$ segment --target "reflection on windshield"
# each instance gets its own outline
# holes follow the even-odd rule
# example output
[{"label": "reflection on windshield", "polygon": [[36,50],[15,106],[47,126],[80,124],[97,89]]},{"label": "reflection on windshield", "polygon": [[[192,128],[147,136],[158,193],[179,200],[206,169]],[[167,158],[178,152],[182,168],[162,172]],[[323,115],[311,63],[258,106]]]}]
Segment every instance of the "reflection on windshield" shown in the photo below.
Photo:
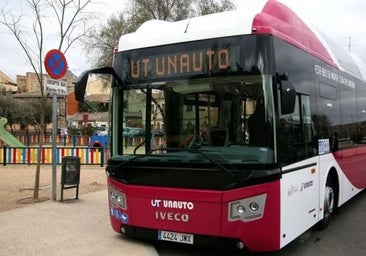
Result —
[{"label": "reflection on windshield", "polygon": [[187,156],[191,150],[200,150],[210,159],[218,162],[239,163],[274,163],[273,108],[273,102],[271,88],[271,81],[270,77],[255,75],[257,76],[226,77],[222,78],[188,80],[149,84],[145,86],[139,85],[139,89],[124,91],[123,130],[124,154],[150,154],[155,156],[168,154],[183,158],[178,152],[185,152],[184,158],[193,158],[198,156]]}]

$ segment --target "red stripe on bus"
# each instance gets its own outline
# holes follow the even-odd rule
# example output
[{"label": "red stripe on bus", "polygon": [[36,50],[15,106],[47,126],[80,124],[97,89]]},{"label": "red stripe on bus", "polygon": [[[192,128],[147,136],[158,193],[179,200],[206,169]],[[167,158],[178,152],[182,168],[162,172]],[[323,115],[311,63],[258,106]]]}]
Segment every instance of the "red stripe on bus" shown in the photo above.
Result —
[{"label": "red stripe on bus", "polygon": [[261,13],[257,14],[253,20],[252,27],[253,33],[262,34],[272,34],[294,45],[333,66],[337,68],[337,66],[324,45],[306,24],[289,8],[281,3],[274,1],[268,1]]},{"label": "red stripe on bus", "polygon": [[366,177],[365,173],[366,163],[366,146],[361,146],[363,147],[349,148],[351,149],[341,150],[333,153],[334,156],[338,164],[341,168],[343,172],[349,180],[356,188],[361,189],[366,187]]}]

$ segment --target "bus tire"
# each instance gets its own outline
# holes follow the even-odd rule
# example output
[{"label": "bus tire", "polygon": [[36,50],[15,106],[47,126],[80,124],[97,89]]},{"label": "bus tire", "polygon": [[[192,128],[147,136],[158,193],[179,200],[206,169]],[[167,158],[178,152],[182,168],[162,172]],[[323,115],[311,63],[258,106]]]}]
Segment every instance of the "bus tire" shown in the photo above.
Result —
[{"label": "bus tire", "polygon": [[318,222],[317,226],[320,230],[324,229],[329,226],[330,221],[335,209],[335,190],[333,184],[333,183],[330,177],[328,177],[327,180],[324,193],[323,209],[324,215],[323,214],[323,219]]}]

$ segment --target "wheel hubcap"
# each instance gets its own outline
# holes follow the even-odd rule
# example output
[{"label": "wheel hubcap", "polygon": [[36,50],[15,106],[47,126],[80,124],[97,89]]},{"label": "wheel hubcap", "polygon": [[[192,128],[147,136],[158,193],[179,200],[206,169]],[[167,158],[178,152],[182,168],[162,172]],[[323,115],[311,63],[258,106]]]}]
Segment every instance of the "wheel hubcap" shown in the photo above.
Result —
[{"label": "wheel hubcap", "polygon": [[326,187],[325,195],[324,210],[324,214],[327,215],[331,214],[333,212],[334,206],[334,192],[332,188],[330,187]]}]

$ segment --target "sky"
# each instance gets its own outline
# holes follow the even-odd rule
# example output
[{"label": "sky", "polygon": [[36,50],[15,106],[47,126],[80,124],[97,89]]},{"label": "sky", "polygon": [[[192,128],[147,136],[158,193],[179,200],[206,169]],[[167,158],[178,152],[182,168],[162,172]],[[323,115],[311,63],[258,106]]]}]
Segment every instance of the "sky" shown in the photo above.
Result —
[{"label": "sky", "polygon": [[[302,18],[330,37],[333,41],[346,50],[350,50],[353,54],[357,56],[366,63],[366,17],[365,13],[366,7],[366,1],[361,0],[277,0],[290,8]],[[33,72],[32,68],[28,62],[19,44],[4,26],[0,24],[0,70],[3,72],[15,82],[16,80],[16,75],[25,75],[26,72]],[[98,19],[92,22],[104,24],[111,15],[125,10],[129,0],[95,0],[98,2],[89,7],[89,11],[94,12]],[[92,67],[81,45],[77,44],[65,54],[69,69],[78,76],[83,71]],[[15,16],[23,15],[25,23],[24,27],[27,35],[32,36],[29,19],[30,15],[24,0],[0,0],[0,9],[3,8],[10,10]],[[232,0],[238,9],[243,11],[243,16],[249,9],[251,14],[255,8],[259,12],[268,0]],[[53,49],[58,47],[55,42],[57,27],[52,22],[45,23],[45,49]]]}]

